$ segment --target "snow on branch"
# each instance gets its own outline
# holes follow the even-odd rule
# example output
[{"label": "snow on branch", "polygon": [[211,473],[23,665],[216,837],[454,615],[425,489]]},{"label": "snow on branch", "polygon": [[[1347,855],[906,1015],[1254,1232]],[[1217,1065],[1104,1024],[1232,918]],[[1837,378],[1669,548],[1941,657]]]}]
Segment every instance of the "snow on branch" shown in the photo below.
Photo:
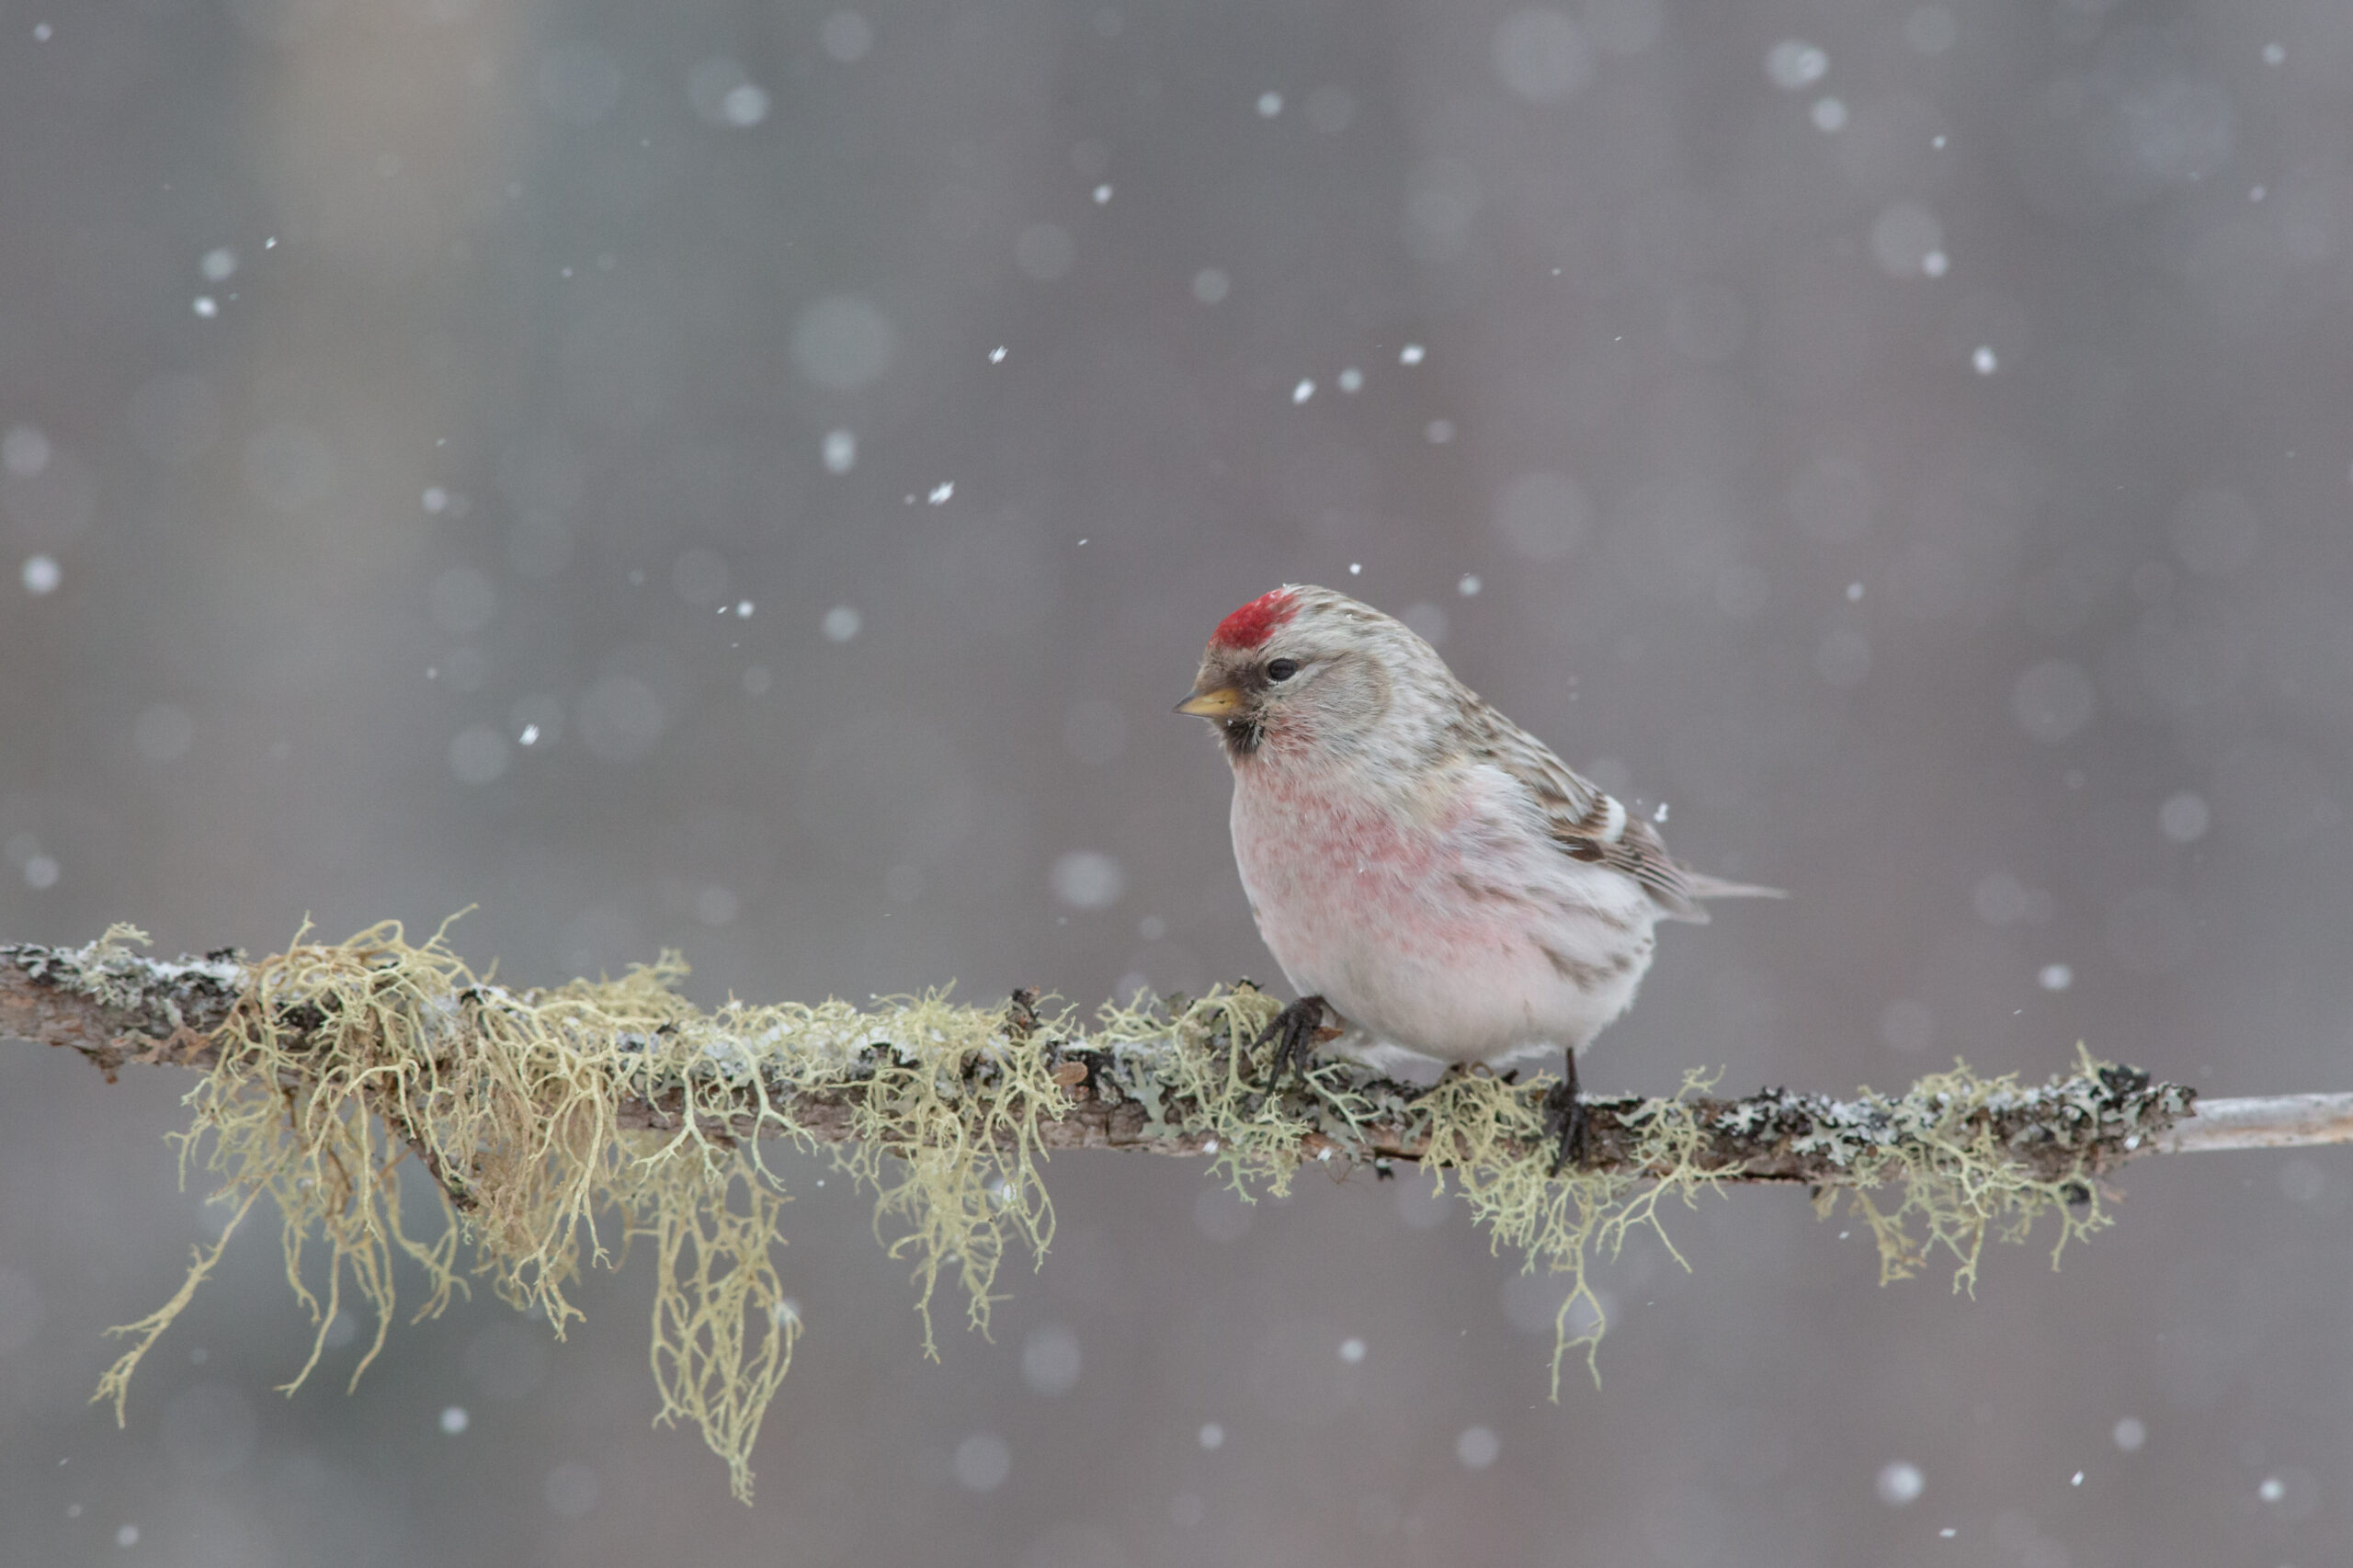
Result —
[{"label": "snow on branch", "polygon": [[[1247,985],[1079,1014],[1024,990],[999,1009],[952,1005],[942,997],[696,1008],[676,993],[685,967],[673,956],[621,977],[529,991],[480,979],[437,937],[418,947],[388,923],[337,944],[304,942],[259,960],[229,951],[165,962],[134,953],[130,926],[85,947],[0,946],[0,1033],[79,1051],[111,1079],[132,1061],[198,1071],[182,1169],[200,1150],[236,1222],[267,1193],[278,1210],[289,1279],[319,1327],[297,1386],[317,1362],[347,1287],[376,1312],[371,1360],[392,1322],[396,1257],[423,1268],[431,1313],[475,1277],[563,1331],[581,1260],[608,1261],[599,1218],[652,1239],[657,1262],[653,1356],[663,1418],[696,1424],[749,1500],[749,1450],[799,1333],[778,1268],[783,1184],[761,1154],[769,1139],[821,1153],[877,1195],[878,1230],[913,1270],[926,1352],[934,1352],[930,1311],[943,1274],[960,1286],[970,1326],[985,1329],[999,1262],[1012,1247],[1043,1258],[1054,1223],[1040,1169],[1052,1151],[1105,1147],[1201,1157],[1245,1195],[1285,1188],[1298,1169],[1420,1166],[1463,1196],[1477,1224],[1563,1283],[1552,1386],[1567,1348],[1598,1344],[1599,1305],[1586,1271],[1637,1229],[1660,1229],[1659,1203],[1737,1183],[1802,1184],[1859,1212],[1878,1242],[1883,1280],[1905,1277],[1940,1250],[1972,1288],[1985,1238],[2018,1240],[2052,1217],[2057,1249],[2109,1223],[2101,1176],[2143,1153],[2353,1141],[2353,1095],[2199,1101],[2192,1089],[2088,1058],[2040,1086],[1954,1066],[1898,1094],[1718,1096],[1698,1072],[1670,1098],[1591,1098],[1584,1161],[1554,1177],[1540,1077],[1524,1085],[1480,1074],[1415,1088],[1335,1060],[1269,1093],[1254,1043],[1276,1003]],[[100,1383],[120,1418],[131,1372],[221,1256],[225,1233],[164,1308],[123,1330],[132,1346]],[[396,1165],[413,1153],[439,1199],[434,1223],[403,1219]]]}]

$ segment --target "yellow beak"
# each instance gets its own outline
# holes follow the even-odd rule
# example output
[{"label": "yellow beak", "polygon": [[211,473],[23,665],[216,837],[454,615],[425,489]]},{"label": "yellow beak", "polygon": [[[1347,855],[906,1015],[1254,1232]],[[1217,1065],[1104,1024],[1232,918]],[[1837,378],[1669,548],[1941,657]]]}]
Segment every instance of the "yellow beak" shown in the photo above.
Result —
[{"label": "yellow beak", "polygon": [[1176,707],[1176,712],[1210,719],[1221,719],[1233,714],[1244,705],[1241,692],[1233,686],[1223,686],[1203,692],[1197,692]]}]

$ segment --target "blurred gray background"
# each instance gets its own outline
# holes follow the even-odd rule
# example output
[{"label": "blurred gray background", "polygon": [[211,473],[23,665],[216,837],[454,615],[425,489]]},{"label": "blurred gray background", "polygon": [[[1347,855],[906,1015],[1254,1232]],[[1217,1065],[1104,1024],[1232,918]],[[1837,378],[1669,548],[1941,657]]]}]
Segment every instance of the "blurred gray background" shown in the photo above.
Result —
[{"label": "blurred gray background", "polygon": [[[1896,1085],[1953,1056],[2039,1077],[2089,1048],[2225,1094],[2345,1088],[2353,1001],[2353,11],[2328,0],[1230,3],[505,4],[490,0],[6,0],[0,57],[0,937],[77,941],[131,918],[172,952],[468,915],[457,945],[530,984],[686,949],[702,999],[1050,985],[1074,998],[1277,973],[1253,933],[1225,845],[1226,770],[1199,724],[1169,714],[1216,619],[1281,580],[1335,584],[1412,619],[1474,686],[1613,789],[1666,807],[1679,854],[1797,894],[1670,933],[1643,1003],[1589,1060],[1597,1091],[1664,1091],[1704,1063],[1733,1087]],[[1671,1217],[1692,1275],[1647,1244],[1612,1267],[1602,1378],[1543,1401],[1552,1299],[1416,1182],[1306,1181],[1291,1201],[1243,1208],[1183,1163],[1096,1154],[1052,1163],[1063,1233],[1042,1274],[1012,1273],[994,1344],[949,1328],[936,1368],[860,1200],[798,1163],[788,1266],[810,1329],[758,1449],[760,1504],[742,1510],[693,1435],[650,1430],[643,1273],[597,1274],[565,1345],[485,1298],[395,1337],[354,1398],[349,1343],[289,1403],[305,1335],[266,1231],[248,1235],[136,1381],[127,1431],[83,1403],[123,1323],[163,1301],[210,1221],[171,1177],[177,1080],[16,1045],[0,1053],[0,1562],[31,1563],[1342,1564],[2313,1564],[2353,1537],[2353,1168],[2337,1153],[2204,1155],[2132,1168],[2119,1227],[2052,1274],[2039,1247],[1993,1256],[1972,1303],[1928,1277],[1879,1290],[1869,1241],[1787,1192],[1742,1193]]]}]

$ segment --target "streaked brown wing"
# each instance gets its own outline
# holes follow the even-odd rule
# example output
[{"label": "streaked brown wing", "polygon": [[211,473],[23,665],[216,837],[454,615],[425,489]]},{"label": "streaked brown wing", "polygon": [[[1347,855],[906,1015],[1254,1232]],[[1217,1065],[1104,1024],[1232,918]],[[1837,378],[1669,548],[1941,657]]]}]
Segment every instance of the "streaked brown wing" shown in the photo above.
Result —
[{"label": "streaked brown wing", "polygon": [[1475,698],[1465,723],[1466,750],[1495,767],[1527,788],[1545,815],[1549,835],[1573,858],[1608,867],[1636,881],[1666,911],[1688,921],[1706,922],[1707,913],[1696,903],[1687,871],[1669,856],[1659,835],[1650,824],[1636,817],[1597,786],[1566,766],[1540,742]]}]

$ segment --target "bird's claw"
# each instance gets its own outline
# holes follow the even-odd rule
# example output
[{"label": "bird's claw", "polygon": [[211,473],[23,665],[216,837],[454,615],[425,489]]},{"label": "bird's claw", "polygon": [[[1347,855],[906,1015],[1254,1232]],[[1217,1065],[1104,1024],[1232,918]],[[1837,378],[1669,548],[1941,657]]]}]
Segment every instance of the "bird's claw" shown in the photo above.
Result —
[{"label": "bird's claw", "polygon": [[1544,1129],[1548,1140],[1557,1140],[1555,1153],[1547,1175],[1556,1178],[1566,1169],[1583,1165],[1587,1153],[1589,1119],[1581,1096],[1574,1055],[1568,1055],[1566,1075],[1547,1093],[1544,1102]]},{"label": "bird's claw", "polygon": [[1581,1098],[1574,1088],[1563,1084],[1548,1093],[1545,1105],[1545,1129],[1548,1139],[1557,1139],[1556,1150],[1547,1175],[1556,1178],[1567,1168],[1582,1165],[1586,1152],[1588,1118]]},{"label": "bird's claw", "polygon": [[1265,1095],[1279,1093],[1285,1083],[1287,1072],[1295,1071],[1303,1081],[1313,1046],[1338,1031],[1326,1032],[1323,1026],[1327,1006],[1321,994],[1301,997],[1279,1010],[1251,1043],[1253,1053],[1271,1040],[1276,1044],[1267,1075]]}]

